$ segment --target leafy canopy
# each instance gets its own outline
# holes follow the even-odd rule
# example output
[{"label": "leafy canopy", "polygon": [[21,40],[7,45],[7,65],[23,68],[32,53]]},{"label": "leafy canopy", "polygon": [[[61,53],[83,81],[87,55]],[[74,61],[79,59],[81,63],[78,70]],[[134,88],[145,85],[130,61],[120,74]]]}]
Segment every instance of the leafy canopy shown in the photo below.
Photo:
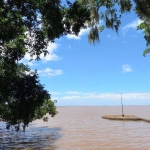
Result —
[{"label": "leafy canopy", "polygon": [[[132,0],[134,1],[128,0],[76,0],[84,5],[89,8],[90,12],[91,19],[92,20],[88,21],[88,27],[90,27],[90,31],[88,37],[89,42],[92,44],[98,43],[100,40],[99,33],[102,32],[105,27],[108,28],[114,29],[117,33],[121,22],[121,18],[123,13],[130,12],[131,9],[133,9],[139,18],[143,21],[137,28],[139,30],[143,30],[144,36],[145,39],[147,43],[146,46],[147,46],[145,51],[144,51],[143,55],[146,56],[146,54],[150,52],[150,0]],[[104,25],[102,26],[100,25],[100,21],[104,21]]]},{"label": "leafy canopy", "polygon": [[137,12],[140,19],[144,21],[137,27],[138,30],[142,30],[144,34],[144,37],[146,41],[146,48],[143,53],[143,56],[146,56],[149,52],[150,54],[150,1],[148,0],[141,1],[135,0],[135,1],[137,4],[136,8],[136,12]]},{"label": "leafy canopy", "polygon": [[88,9],[82,5],[77,2],[71,3],[67,0],[67,6],[62,6],[60,0],[1,0],[0,3],[0,116],[7,124],[8,129],[15,124],[17,132],[20,128],[20,125],[23,125],[23,131],[26,127],[31,122],[36,119],[43,118],[44,121],[47,121],[46,113],[49,113],[52,117],[57,114],[55,102],[51,100],[51,96],[48,91],[44,89],[44,86],[40,84],[38,77],[37,71],[31,72],[30,68],[22,63],[18,62],[23,59],[26,53],[30,53],[31,61],[35,56],[35,60],[40,60],[40,54],[44,53],[45,57],[48,53],[47,48],[49,42],[54,42],[55,39],[67,34],[71,33],[77,35],[81,28],[85,28],[85,21],[90,18],[90,14]]}]

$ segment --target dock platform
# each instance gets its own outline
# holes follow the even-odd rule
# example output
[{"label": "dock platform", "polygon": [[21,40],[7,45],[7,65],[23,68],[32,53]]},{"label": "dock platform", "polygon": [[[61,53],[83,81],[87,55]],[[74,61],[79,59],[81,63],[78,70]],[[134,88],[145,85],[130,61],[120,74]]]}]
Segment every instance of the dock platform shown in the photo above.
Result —
[{"label": "dock platform", "polygon": [[150,122],[150,120],[143,118],[138,117],[133,115],[123,115],[125,116],[119,115],[108,115],[106,116],[102,116],[103,119],[118,120],[126,120],[135,121],[139,121],[142,120],[140,121]]}]

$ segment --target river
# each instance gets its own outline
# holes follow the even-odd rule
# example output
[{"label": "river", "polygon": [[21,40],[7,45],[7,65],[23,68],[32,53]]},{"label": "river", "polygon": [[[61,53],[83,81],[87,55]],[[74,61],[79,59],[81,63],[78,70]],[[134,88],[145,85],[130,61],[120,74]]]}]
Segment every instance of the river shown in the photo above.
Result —
[{"label": "river", "polygon": [[[150,150],[150,123],[142,121],[118,121],[102,119],[102,115],[121,115],[121,106],[71,106],[69,107],[58,107],[59,113],[53,118],[49,118],[49,122],[44,122],[41,120],[37,120],[30,124],[25,133],[23,132],[16,133],[13,129],[9,130],[5,130],[5,123],[0,122],[0,149],[9,150],[19,150],[23,149],[28,150]],[[150,106],[124,106],[124,115],[135,115],[139,117],[150,119]]]}]

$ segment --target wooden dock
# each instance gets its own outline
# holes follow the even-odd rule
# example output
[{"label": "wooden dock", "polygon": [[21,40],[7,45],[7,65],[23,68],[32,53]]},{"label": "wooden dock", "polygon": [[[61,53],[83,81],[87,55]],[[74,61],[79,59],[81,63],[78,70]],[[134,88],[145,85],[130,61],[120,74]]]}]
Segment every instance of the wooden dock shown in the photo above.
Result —
[{"label": "wooden dock", "polygon": [[150,122],[150,120],[144,118],[136,117],[138,116],[128,115],[123,116],[121,115],[108,115],[106,116],[102,116],[103,119],[118,120],[123,120],[121,121],[125,120],[136,121],[141,121]]}]

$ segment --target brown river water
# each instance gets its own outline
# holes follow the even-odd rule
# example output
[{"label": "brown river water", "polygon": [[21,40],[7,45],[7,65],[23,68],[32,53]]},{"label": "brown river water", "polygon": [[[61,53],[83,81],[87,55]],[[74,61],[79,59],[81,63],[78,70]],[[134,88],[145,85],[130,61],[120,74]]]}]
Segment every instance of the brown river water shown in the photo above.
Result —
[{"label": "brown river water", "polygon": [[[121,106],[76,106],[74,107],[58,107],[59,114],[54,117],[55,118],[50,118],[48,122],[44,122],[40,120],[38,120],[29,125],[25,133],[21,132],[17,133],[12,129],[9,131],[5,129],[5,123],[0,122],[0,150],[18,150],[22,149],[31,150],[150,150],[150,123],[142,121],[118,121],[102,119],[102,115],[121,115]],[[143,118],[150,119],[150,106],[124,106],[124,115],[135,115]]]}]

